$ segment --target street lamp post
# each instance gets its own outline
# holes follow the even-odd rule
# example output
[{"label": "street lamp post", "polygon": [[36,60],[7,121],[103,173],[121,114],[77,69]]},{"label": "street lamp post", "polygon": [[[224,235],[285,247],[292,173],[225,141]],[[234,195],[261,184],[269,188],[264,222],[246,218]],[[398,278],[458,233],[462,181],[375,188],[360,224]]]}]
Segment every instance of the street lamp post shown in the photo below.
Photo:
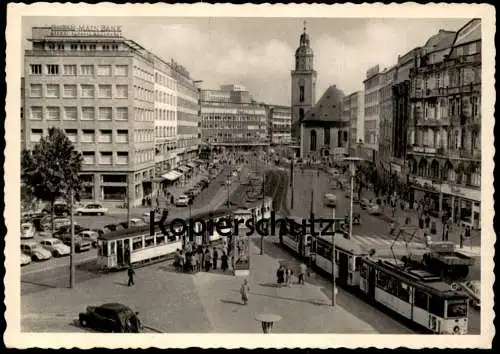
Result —
[{"label": "street lamp post", "polygon": [[356,163],[360,161],[362,161],[362,159],[358,157],[350,157],[343,160],[349,162],[350,176],[350,210],[349,231],[349,239],[352,239],[353,215],[353,200],[354,186],[354,182]]},{"label": "street lamp post", "polygon": [[[334,223],[332,233],[332,307],[336,307],[336,278],[335,274],[336,268],[336,262],[335,241],[335,220]],[[332,217],[334,221],[336,217],[336,206],[332,206]]]},{"label": "street lamp post", "polygon": [[291,197],[291,210],[293,210],[294,206],[294,160],[292,157],[290,167],[290,175],[291,175],[290,179]]},{"label": "street lamp post", "polygon": [[71,247],[70,254],[70,288],[75,288],[76,284],[75,264],[74,260],[75,256],[75,245],[74,214],[74,192],[71,188],[70,193],[70,227],[71,229],[70,234],[71,238],[70,247]]}]

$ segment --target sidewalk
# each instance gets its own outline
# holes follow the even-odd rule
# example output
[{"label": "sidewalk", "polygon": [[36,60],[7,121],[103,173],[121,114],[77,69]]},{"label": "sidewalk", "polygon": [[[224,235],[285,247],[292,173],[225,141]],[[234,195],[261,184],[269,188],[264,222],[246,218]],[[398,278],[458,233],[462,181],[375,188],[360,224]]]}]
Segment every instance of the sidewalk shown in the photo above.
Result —
[{"label": "sidewalk", "polygon": [[[418,213],[415,209],[403,210],[398,206],[396,210],[394,221],[398,224],[403,226],[407,217],[410,217],[410,225],[414,226],[418,226]],[[477,230],[472,230],[470,240],[463,240],[463,249],[468,248],[472,245],[476,249],[480,249],[481,239],[481,232]],[[448,236],[448,240],[455,243],[457,245],[457,249],[460,249],[460,229],[457,225],[453,224],[450,229]],[[443,224],[440,218],[431,217],[431,223],[436,222],[436,232],[435,236],[427,232],[431,236],[433,241],[442,241]],[[384,213],[380,216],[388,220],[392,220],[392,208],[385,206],[386,207],[381,206],[382,213]],[[362,197],[369,199],[376,200],[376,197],[372,190],[365,189]]]},{"label": "sidewalk", "polygon": [[[136,269],[135,286],[127,287],[127,276],[125,272],[107,274],[78,284],[76,289],[48,288],[42,291],[26,295],[21,298],[21,331],[56,332],[74,332],[83,330],[71,324],[78,318],[78,313],[85,310],[86,306],[114,302],[123,303],[139,313],[144,324],[163,332],[190,333],[262,333],[261,325],[255,320],[255,316],[262,313],[274,313],[282,317],[281,321],[274,326],[272,333],[379,333],[374,327],[354,315],[339,303],[333,308],[322,287],[308,283],[301,285],[293,284],[289,287],[279,289],[275,285],[275,271],[279,261],[273,254],[273,245],[266,242],[266,251],[264,255],[258,255],[258,248],[250,240],[251,272],[248,278],[250,285],[249,304],[245,306],[241,304],[239,290],[244,278],[218,272],[189,274],[175,272],[172,266],[167,263]],[[363,313],[363,309],[357,309],[357,313]]]}]

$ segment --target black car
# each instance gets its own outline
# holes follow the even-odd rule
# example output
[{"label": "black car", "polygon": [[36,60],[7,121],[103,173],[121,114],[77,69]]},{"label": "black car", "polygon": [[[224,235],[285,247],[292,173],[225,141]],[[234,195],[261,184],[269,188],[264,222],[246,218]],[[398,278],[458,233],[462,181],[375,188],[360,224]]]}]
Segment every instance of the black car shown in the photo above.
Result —
[{"label": "black car", "polygon": [[[54,214],[57,216],[66,216],[70,214],[70,212],[69,208],[66,204],[62,203],[58,203],[54,204]],[[46,207],[42,209],[42,213],[49,214],[51,214],[51,209],[50,205],[47,205]]]},{"label": "black car", "polygon": [[81,326],[103,331],[117,333],[142,333],[143,327],[138,317],[139,312],[134,312],[128,307],[122,304],[116,303],[108,303],[100,306],[88,306],[85,313],[79,313],[79,322]]},{"label": "black car", "polygon": [[[70,231],[70,226],[61,226],[58,230],[53,233],[53,237],[56,238],[60,238],[64,235],[69,234],[71,230]],[[81,225],[75,224],[74,227],[74,234],[76,235],[83,231],[89,230],[88,228],[80,226]]]}]

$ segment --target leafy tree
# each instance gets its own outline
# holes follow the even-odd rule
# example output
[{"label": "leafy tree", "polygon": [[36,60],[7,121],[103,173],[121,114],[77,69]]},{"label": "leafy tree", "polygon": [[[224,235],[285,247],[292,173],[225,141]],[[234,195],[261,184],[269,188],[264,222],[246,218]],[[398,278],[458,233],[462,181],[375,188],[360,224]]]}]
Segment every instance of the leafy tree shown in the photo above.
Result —
[{"label": "leafy tree", "polygon": [[24,185],[32,196],[36,198],[50,203],[52,216],[52,232],[55,232],[54,219],[54,205],[57,199],[62,198],[68,199],[71,190],[74,194],[76,200],[79,200],[79,193],[81,189],[81,182],[78,176],[81,169],[82,161],[82,157],[80,153],[76,151],[73,145],[62,130],[58,128],[53,127],[48,130],[48,135],[44,137],[35,145],[31,151],[23,150],[21,162],[21,178]]}]

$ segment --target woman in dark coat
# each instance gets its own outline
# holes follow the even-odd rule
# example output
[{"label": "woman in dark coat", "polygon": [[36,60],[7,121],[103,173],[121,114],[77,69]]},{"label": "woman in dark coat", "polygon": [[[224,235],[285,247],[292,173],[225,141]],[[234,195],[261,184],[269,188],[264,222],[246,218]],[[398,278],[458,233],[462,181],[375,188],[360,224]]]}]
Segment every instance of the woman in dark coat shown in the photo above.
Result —
[{"label": "woman in dark coat", "polygon": [[278,286],[281,286],[284,282],[285,270],[283,266],[284,265],[280,265],[280,266],[277,271],[277,280]]}]

